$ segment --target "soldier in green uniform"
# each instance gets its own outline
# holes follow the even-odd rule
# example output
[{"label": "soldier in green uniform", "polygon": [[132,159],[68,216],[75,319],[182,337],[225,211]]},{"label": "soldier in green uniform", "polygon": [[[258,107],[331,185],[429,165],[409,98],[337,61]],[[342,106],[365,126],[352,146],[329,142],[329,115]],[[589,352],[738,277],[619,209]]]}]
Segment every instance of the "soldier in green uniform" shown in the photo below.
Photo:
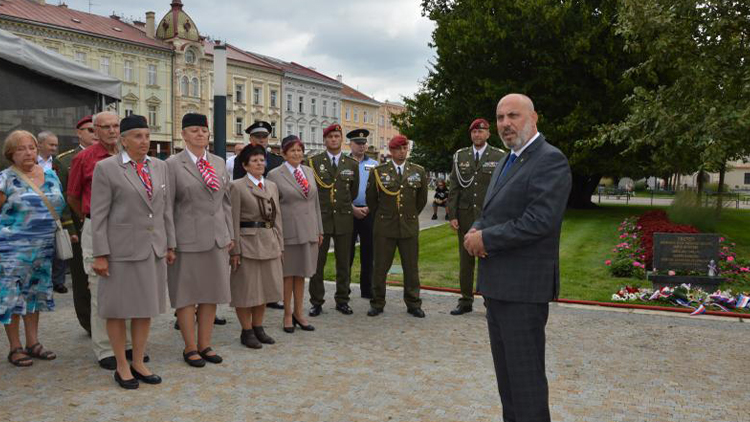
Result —
[{"label": "soldier in green uniform", "polygon": [[[88,288],[88,278],[84,270],[81,246],[79,240],[83,222],[70,208],[66,206],[63,219],[72,223],[66,226],[72,237],[73,257],[69,262],[71,272],[74,306],[79,323],[90,334],[91,301],[90,292]],[[67,202],[67,187],[68,177],[73,159],[83,150],[94,143],[96,139],[91,114],[79,120],[76,126],[79,145],[72,149],[58,155],[59,167],[58,175],[60,179],[64,196]]]},{"label": "soldier in green uniform", "polygon": [[404,276],[404,299],[409,314],[422,319],[425,315],[421,307],[419,274],[418,270],[419,234],[419,215],[427,203],[428,182],[425,170],[420,166],[406,161],[408,142],[405,136],[397,135],[389,143],[389,148],[393,161],[375,167],[369,176],[366,194],[367,205],[374,218],[374,255],[373,296],[367,316],[376,316],[384,311],[386,290],[386,276],[392,264],[396,249],[398,247]]},{"label": "soldier in green uniform", "polygon": [[324,270],[331,239],[333,239],[336,270],[336,310],[346,315],[354,313],[349,305],[350,295],[350,269],[351,241],[353,230],[353,200],[357,196],[359,183],[359,162],[341,152],[343,133],[340,124],[334,124],[324,129],[323,133],[326,147],[325,151],[310,158],[308,163],[312,170],[317,185],[324,233],[323,241],[319,249],[316,273],[310,280],[309,288],[311,307],[309,315],[313,317],[320,315],[324,301],[325,289],[323,282]]},{"label": "soldier in green uniform", "polygon": [[475,119],[469,127],[473,145],[460,149],[454,154],[452,170],[450,176],[450,187],[448,197],[448,208],[450,223],[453,229],[458,231],[458,238],[460,261],[460,277],[461,297],[456,308],[451,311],[452,316],[472,312],[474,283],[475,258],[468,254],[463,245],[464,236],[471,227],[474,221],[479,218],[487,190],[493,173],[498,164],[504,158],[504,152],[486,143],[490,135],[488,122],[484,119]]}]

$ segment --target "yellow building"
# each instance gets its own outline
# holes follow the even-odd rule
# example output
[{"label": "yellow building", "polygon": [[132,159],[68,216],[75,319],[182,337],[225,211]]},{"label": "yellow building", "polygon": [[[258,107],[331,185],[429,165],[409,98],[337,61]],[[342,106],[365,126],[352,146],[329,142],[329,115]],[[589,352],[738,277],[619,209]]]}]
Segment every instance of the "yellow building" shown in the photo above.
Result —
[{"label": "yellow building", "polygon": [[378,145],[381,145],[381,154],[387,154],[387,144],[393,137],[400,134],[398,128],[392,124],[392,116],[404,113],[406,110],[404,105],[396,102],[390,102],[386,100],[380,107],[378,111],[377,124],[377,133]]},{"label": "yellow building", "polygon": [[[369,130],[368,144],[374,147],[376,151],[381,151],[383,147],[378,141],[376,120],[381,104],[372,98],[342,83],[341,94],[341,124],[344,132],[344,136],[350,131],[363,128]],[[345,149],[349,150],[348,143],[345,143]]]},{"label": "yellow building", "polygon": [[[70,9],[64,5],[47,5],[44,0],[18,0],[11,2],[3,1],[0,10],[0,27],[19,36],[75,61],[121,80],[123,102],[117,107],[121,118],[130,112],[147,116],[152,133],[153,149],[164,153],[170,151],[172,136],[172,50],[169,45],[154,37],[154,32],[147,32],[145,23],[129,23],[116,16],[100,16]],[[49,121],[48,129],[59,134],[74,135],[75,124],[81,117],[72,112]]]}]

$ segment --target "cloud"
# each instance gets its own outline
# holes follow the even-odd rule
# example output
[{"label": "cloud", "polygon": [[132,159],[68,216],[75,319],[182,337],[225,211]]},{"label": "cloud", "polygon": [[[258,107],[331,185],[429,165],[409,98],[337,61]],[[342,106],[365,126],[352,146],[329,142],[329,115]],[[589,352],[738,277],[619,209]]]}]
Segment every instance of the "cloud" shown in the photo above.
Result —
[{"label": "cloud", "polygon": [[[342,74],[345,83],[379,100],[401,101],[401,96],[410,96],[418,89],[419,81],[426,76],[428,63],[436,53],[427,46],[435,24],[421,16],[420,0],[319,0],[313,1],[291,0],[256,0],[251,3],[240,0],[225,0],[221,2],[184,0],[184,9],[194,20],[201,34],[225,41],[243,49],[312,67],[331,77]],[[128,18],[134,17],[143,20],[147,10],[156,11],[157,23],[170,9],[169,0],[155,3],[151,0],[131,0],[126,3],[92,6],[92,14],[109,15],[114,11]],[[86,11],[88,7],[88,0],[68,0],[69,7]]]}]

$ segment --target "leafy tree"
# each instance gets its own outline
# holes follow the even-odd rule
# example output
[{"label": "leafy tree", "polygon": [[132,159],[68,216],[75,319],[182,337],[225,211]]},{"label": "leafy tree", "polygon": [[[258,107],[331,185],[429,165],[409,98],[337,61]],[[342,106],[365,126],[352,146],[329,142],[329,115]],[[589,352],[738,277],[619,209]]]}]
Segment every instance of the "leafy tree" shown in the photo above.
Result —
[{"label": "leafy tree", "polygon": [[[622,101],[633,88],[633,83],[623,76],[624,71],[639,63],[633,52],[624,52],[624,39],[614,32],[618,0],[423,0],[423,13],[436,23],[431,44],[438,54],[418,94],[405,99],[406,113],[394,120],[400,130],[417,143],[417,157],[434,157],[435,165],[445,166],[433,170],[447,171],[453,151],[470,143],[467,127],[474,118],[482,116],[492,121],[498,100],[507,93],[520,92],[532,98],[540,117],[539,127],[550,142],[560,148],[570,159],[574,180],[569,205],[576,207],[591,206],[590,198],[602,175],[630,174],[637,168],[632,161],[622,160],[619,155],[628,146],[611,142],[583,145],[576,142],[594,137],[598,126],[619,123],[629,110]],[[502,145],[494,133],[490,143]]]}]

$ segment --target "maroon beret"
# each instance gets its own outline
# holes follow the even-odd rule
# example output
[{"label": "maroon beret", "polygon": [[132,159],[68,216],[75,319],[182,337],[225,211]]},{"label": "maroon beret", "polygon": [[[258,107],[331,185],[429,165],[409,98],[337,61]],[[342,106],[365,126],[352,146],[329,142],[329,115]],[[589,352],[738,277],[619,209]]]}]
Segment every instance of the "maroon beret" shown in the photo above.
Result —
[{"label": "maroon beret", "polygon": [[471,131],[475,129],[484,129],[489,130],[489,125],[488,121],[482,118],[478,118],[473,121],[470,126],[469,130]]},{"label": "maroon beret", "polygon": [[88,115],[79,120],[76,125],[76,129],[80,129],[81,126],[87,123],[93,122],[92,121],[92,115]]},{"label": "maroon beret", "polygon": [[390,140],[388,145],[389,149],[392,148],[397,148],[403,146],[408,145],[408,141],[406,137],[402,135],[396,135]]},{"label": "maroon beret", "polygon": [[343,134],[343,131],[341,127],[338,123],[334,123],[323,130],[323,137],[327,136],[330,132],[337,131]]}]

